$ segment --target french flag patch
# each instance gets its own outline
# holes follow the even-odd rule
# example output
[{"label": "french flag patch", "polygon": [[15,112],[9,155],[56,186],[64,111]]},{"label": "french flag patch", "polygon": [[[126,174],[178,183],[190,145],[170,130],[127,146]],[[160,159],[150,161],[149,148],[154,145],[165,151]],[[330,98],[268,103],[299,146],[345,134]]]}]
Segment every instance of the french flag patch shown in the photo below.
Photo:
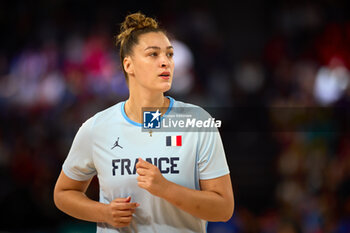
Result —
[{"label": "french flag patch", "polygon": [[179,136],[166,136],[166,146],[182,146],[182,137],[181,135]]}]

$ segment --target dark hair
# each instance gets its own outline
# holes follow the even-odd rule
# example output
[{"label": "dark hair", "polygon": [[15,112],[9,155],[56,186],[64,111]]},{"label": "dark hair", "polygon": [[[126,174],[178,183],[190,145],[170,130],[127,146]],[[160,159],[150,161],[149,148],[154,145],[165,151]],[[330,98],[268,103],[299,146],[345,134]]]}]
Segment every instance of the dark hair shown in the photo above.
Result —
[{"label": "dark hair", "polygon": [[132,50],[134,45],[138,44],[138,39],[140,35],[150,32],[161,32],[165,33],[165,31],[159,27],[158,22],[154,19],[146,16],[140,12],[127,15],[124,21],[121,25],[119,35],[117,36],[116,45],[120,47],[120,59],[123,71],[126,79],[127,79],[127,74],[124,68],[123,63],[125,57],[132,54]]}]

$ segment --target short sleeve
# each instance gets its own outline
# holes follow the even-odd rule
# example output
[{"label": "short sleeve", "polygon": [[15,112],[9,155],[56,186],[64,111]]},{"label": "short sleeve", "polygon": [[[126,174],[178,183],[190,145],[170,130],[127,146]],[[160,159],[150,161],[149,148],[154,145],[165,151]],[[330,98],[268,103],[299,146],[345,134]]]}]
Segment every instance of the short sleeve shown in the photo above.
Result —
[{"label": "short sleeve", "polygon": [[81,125],[74,139],[71,147],[67,157],[62,167],[63,171],[69,178],[80,181],[88,180],[89,179],[96,175],[96,170],[93,161],[93,150],[92,152],[93,144],[91,129],[93,119],[91,118]]},{"label": "short sleeve", "polygon": [[200,180],[213,179],[224,175],[229,174],[229,168],[227,164],[226,158],[222,142],[219,131],[217,130],[213,132],[200,132],[200,137],[198,153],[197,158],[198,158],[197,162],[199,177]]}]

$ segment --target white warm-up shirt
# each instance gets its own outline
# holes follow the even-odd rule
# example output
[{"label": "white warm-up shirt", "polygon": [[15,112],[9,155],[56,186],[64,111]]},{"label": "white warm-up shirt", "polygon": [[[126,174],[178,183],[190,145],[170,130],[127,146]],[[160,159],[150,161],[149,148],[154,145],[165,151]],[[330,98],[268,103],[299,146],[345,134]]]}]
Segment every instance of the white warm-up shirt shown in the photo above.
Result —
[{"label": "white warm-up shirt", "polygon": [[[135,165],[139,157],[157,166],[165,178],[175,183],[191,189],[199,189],[199,180],[213,179],[228,174],[229,172],[221,139],[218,131],[210,132],[199,132],[182,130],[182,132],[154,132],[151,137],[148,132],[141,132],[142,124],[130,120],[125,113],[124,106],[124,101],[96,114],[83,123],[76,135],[68,155],[63,165],[63,172],[72,179],[80,181],[88,180],[97,174],[100,187],[100,202],[108,204],[114,199],[131,196],[131,202],[141,203],[135,212],[131,223],[128,227],[120,228],[114,228],[106,223],[97,223],[97,232],[170,233],[183,233],[206,232],[207,222],[181,210],[168,202],[137,186],[137,175]],[[189,107],[205,112],[201,107],[181,102],[169,97],[170,105],[164,117],[172,113],[173,108],[179,109]],[[118,146],[114,145],[118,139]]]}]

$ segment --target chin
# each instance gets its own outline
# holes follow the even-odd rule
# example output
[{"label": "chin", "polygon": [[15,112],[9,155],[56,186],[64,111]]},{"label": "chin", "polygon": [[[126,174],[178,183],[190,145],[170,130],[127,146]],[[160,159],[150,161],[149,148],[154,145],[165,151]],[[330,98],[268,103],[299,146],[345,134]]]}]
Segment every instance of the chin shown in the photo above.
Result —
[{"label": "chin", "polygon": [[164,93],[165,92],[169,91],[171,88],[171,83],[165,83],[161,84],[158,88],[155,89],[159,90],[159,91]]},{"label": "chin", "polygon": [[169,84],[165,89],[164,87],[163,93],[169,91],[171,88],[171,84]]}]

